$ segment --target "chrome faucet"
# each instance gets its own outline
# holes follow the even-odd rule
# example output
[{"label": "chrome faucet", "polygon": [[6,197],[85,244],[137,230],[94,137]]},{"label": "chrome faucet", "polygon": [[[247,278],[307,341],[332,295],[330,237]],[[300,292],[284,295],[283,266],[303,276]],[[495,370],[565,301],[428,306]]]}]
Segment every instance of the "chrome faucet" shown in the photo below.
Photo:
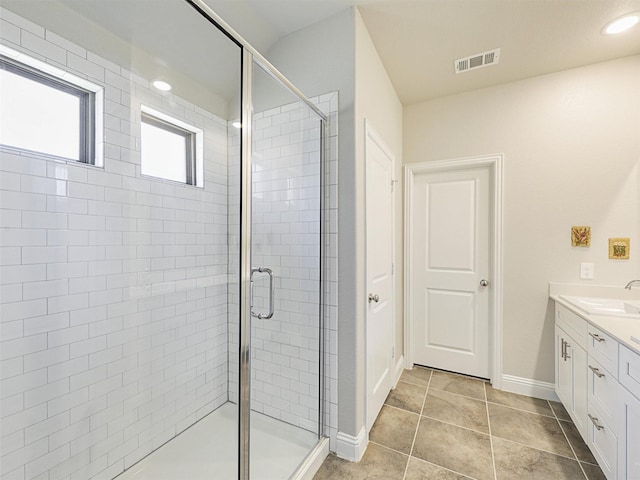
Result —
[{"label": "chrome faucet", "polygon": [[632,285],[637,282],[640,282],[640,279],[635,279],[637,280],[633,280],[629,282],[628,282],[624,288],[630,290],[631,290]]}]

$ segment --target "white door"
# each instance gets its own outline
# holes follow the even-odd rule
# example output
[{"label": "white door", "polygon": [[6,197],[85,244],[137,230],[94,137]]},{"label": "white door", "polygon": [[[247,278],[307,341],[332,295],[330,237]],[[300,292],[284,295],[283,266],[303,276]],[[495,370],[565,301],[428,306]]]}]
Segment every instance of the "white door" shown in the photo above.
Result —
[{"label": "white door", "polygon": [[393,349],[394,343],[393,320],[393,195],[393,157],[371,128],[367,126],[365,153],[366,159],[366,225],[367,313],[366,317],[367,397],[367,431],[371,428],[385,400],[393,385]]},{"label": "white door", "polygon": [[411,356],[414,363],[486,378],[490,377],[489,352],[489,338],[490,240],[489,236],[490,216],[490,167],[417,174],[414,179],[412,204],[411,273],[410,284],[411,292],[411,329],[412,335]]}]

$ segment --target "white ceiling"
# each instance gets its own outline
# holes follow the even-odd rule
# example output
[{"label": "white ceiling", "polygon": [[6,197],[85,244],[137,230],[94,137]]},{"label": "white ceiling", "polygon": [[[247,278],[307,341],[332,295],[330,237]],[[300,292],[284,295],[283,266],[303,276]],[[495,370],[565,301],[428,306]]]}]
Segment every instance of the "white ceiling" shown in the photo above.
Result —
[{"label": "white ceiling", "polygon": [[[357,4],[380,56],[402,102],[408,104],[640,53],[640,25],[620,36],[606,36],[599,33],[606,23],[622,14],[640,10],[640,0],[229,0],[205,0],[218,14],[268,58],[268,50],[280,38]],[[225,38],[202,20],[194,24],[195,12],[175,0],[132,1],[128,0],[0,0],[6,6],[122,65],[131,64],[131,68],[149,78],[183,72],[183,78],[168,78],[187,87],[177,94],[202,102],[211,91],[227,101],[237,96],[239,55]],[[455,59],[498,47],[502,49],[499,65],[455,75],[453,64]],[[130,45],[124,42],[105,42],[99,31],[104,28],[149,54],[147,60],[134,55]],[[167,16],[174,20],[166,25]],[[193,63],[194,56],[202,60]]]},{"label": "white ceiling", "polygon": [[[640,27],[619,36],[605,36],[599,32],[607,22],[623,14],[640,10],[640,0],[330,0],[206,0],[235,29],[264,54],[278,38],[357,4],[380,56],[402,102],[408,104],[617,58],[640,53]],[[453,65],[455,59],[492,49],[501,47],[501,57],[498,65],[455,75]]]},{"label": "white ceiling", "polygon": [[238,112],[241,66],[241,49],[184,2],[173,0],[132,1],[126,0],[0,0],[3,7],[14,12],[110,61],[148,80],[161,79],[169,82],[174,87],[173,92],[182,98],[205,108],[224,118],[237,118]]}]

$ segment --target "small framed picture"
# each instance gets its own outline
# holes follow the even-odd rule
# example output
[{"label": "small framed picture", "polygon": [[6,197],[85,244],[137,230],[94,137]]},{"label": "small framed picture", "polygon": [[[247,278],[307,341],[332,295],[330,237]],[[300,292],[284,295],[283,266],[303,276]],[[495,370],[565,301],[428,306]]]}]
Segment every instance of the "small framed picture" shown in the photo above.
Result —
[{"label": "small framed picture", "polygon": [[609,238],[609,259],[629,259],[630,242],[630,238]]},{"label": "small framed picture", "polygon": [[571,245],[579,247],[589,247],[591,242],[591,226],[573,226],[571,229]]}]

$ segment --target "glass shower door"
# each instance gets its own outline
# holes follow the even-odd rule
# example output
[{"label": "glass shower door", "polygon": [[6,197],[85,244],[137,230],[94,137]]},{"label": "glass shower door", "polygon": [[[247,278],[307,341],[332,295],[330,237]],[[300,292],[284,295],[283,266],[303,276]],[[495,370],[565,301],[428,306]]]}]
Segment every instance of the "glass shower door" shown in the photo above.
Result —
[{"label": "glass shower door", "polygon": [[252,142],[251,247],[251,322],[250,463],[251,479],[288,479],[317,443],[320,435],[321,345],[321,306],[320,299],[321,277],[321,182],[322,120],[316,112],[262,68],[258,63],[254,63],[252,96],[253,118],[251,129]]},{"label": "glass shower door", "polygon": [[[0,478],[102,478],[172,480],[181,479],[238,478],[238,388],[239,216],[240,145],[238,129],[233,126],[240,116],[242,47],[188,2],[172,0],[31,1],[3,0],[1,9],[0,68],[4,87],[6,77],[23,86],[0,98],[2,105],[10,98],[33,110],[31,124],[12,120],[24,139],[0,139],[0,176],[1,218],[0,247],[10,250],[10,268],[0,268],[2,322],[13,321],[11,331],[3,327],[0,342],[2,366]],[[78,138],[66,149],[56,148],[61,123]],[[47,92],[34,102],[33,91]]]}]

